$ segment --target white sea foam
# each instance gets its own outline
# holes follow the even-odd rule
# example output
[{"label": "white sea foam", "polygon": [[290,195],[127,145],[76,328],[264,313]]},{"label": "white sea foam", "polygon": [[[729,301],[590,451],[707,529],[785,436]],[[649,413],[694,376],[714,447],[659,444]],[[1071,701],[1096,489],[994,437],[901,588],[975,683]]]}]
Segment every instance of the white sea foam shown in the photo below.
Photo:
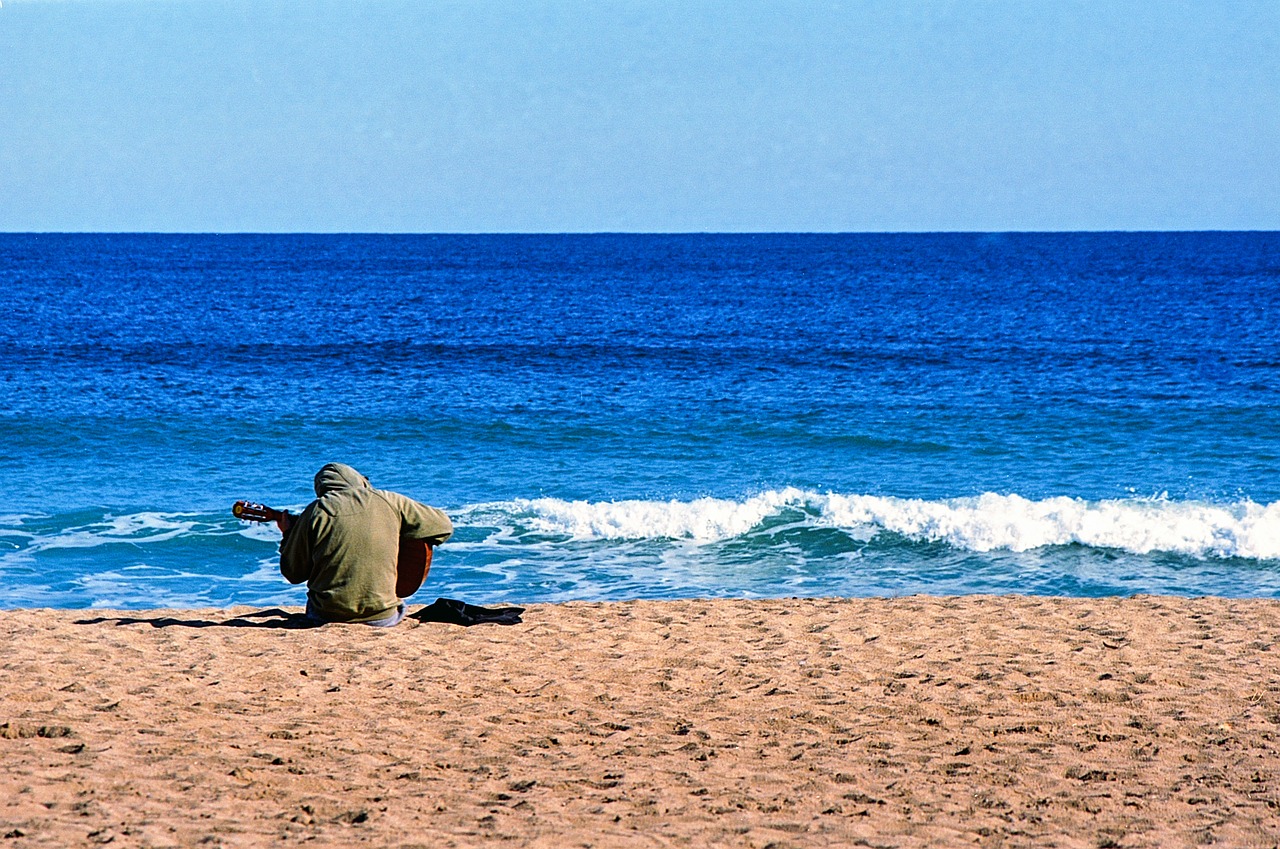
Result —
[{"label": "white sea foam", "polygon": [[117,516],[107,516],[102,521],[83,526],[69,528],[55,535],[40,538],[33,542],[28,550],[86,548],[117,543],[152,543],[165,541],[195,532],[202,523],[193,515],[149,512],[142,512]]},{"label": "white sea foam", "polygon": [[280,541],[280,533],[274,523],[252,523],[239,529],[236,533],[241,536],[252,540],[269,542],[274,544]]},{"label": "white sea foam", "polygon": [[801,503],[804,494],[795,488],[781,491],[771,491],[740,501],[706,497],[689,502],[632,500],[603,502],[569,501],[546,498],[511,502],[511,509],[520,514],[528,514],[534,529],[545,533],[566,534],[577,539],[628,539],[665,538],[713,541],[744,535],[786,506]]},{"label": "white sea foam", "polygon": [[0,514],[0,532],[13,532],[10,530],[3,530],[8,526],[18,526],[32,520],[46,518],[46,516],[40,514],[19,513],[15,514]]},{"label": "white sea foam", "polygon": [[[1222,504],[1161,499],[1121,499],[1090,501],[1063,496],[1034,501],[1020,496],[988,493],[976,497],[936,500],[812,492],[789,488],[738,500],[703,498],[690,501],[570,501],[546,498],[480,505],[463,511],[463,523],[471,511],[491,517],[505,513],[531,531],[582,540],[677,539],[709,544],[764,530],[772,534],[800,525],[838,529],[864,541],[887,532],[915,541],[940,542],[961,549],[979,552],[998,550],[1024,551],[1042,547],[1078,544],[1142,554],[1165,552],[1196,556],[1280,559],[1280,501],[1266,506],[1248,500]],[[790,509],[803,516],[799,523],[789,517],[778,526],[768,523]]]},{"label": "white sea foam", "polygon": [[974,498],[931,501],[870,496],[822,495],[822,521],[836,527],[870,527],[896,533],[911,539],[943,542],[961,549],[983,552],[1000,549],[1023,551],[1045,546],[1078,544],[1144,554],[1156,552],[1262,559],[1280,559],[1280,501],[1266,506],[1247,501],[1224,504],[1141,499],[1088,501],[1064,496],[1035,501],[1018,496],[987,493]]}]

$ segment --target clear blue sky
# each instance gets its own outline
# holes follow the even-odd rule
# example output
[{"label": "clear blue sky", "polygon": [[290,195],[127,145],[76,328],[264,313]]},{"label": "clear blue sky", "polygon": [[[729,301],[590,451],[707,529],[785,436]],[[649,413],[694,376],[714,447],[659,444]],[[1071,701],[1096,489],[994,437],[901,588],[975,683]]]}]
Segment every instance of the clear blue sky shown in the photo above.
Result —
[{"label": "clear blue sky", "polygon": [[119,0],[4,0],[0,13],[0,230],[547,232],[552,231],[814,231],[1157,229],[1280,229],[1280,0],[1185,2],[1009,0],[831,2],[532,0],[528,2]]}]

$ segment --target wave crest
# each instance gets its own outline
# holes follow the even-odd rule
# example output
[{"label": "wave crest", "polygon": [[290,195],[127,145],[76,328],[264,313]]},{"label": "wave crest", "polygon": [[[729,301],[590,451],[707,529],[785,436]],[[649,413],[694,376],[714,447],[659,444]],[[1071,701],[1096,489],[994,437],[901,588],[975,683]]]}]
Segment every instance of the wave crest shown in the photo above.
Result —
[{"label": "wave crest", "polygon": [[1023,551],[1041,547],[1077,544],[1144,554],[1166,552],[1189,555],[1270,559],[1280,558],[1280,502],[1265,506],[1249,501],[1221,504],[1145,499],[1125,499],[1094,501],[1065,497],[1031,500],[1015,495],[986,494],[973,498],[932,501],[866,496],[824,495],[823,519],[838,527],[874,527],[913,539],[942,542],[963,549],[983,552],[1000,549]]},{"label": "wave crest", "polygon": [[578,539],[627,539],[668,538],[713,541],[745,535],[782,509],[799,503],[803,496],[799,490],[790,489],[779,492],[771,491],[740,501],[707,497],[688,502],[631,500],[603,502],[569,501],[547,498],[512,502],[515,512],[529,516],[535,529],[546,533],[567,534]]},{"label": "wave crest", "polygon": [[1092,501],[1063,496],[1034,500],[1015,495],[987,493],[974,497],[936,500],[810,492],[788,487],[740,500],[702,498],[690,501],[631,500],[596,502],[543,498],[479,505],[464,511],[464,519],[471,511],[508,513],[532,531],[584,540],[681,539],[710,543],[770,530],[790,510],[803,526],[838,529],[866,541],[886,532],[919,542],[938,542],[979,553],[997,550],[1024,551],[1047,546],[1081,545],[1144,554],[1163,552],[1196,556],[1280,559],[1280,501],[1266,506],[1248,500],[1225,503],[1132,498]]}]

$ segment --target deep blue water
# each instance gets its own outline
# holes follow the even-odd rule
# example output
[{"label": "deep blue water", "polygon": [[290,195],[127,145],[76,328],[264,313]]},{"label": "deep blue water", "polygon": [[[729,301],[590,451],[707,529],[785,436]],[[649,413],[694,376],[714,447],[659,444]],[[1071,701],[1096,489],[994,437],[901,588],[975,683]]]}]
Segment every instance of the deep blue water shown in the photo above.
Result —
[{"label": "deep blue water", "polygon": [[300,603],[301,594],[275,574],[273,531],[232,520],[227,507],[237,497],[296,507],[307,503],[313,471],[331,459],[354,464],[375,482],[449,510],[459,532],[439,553],[425,596],[451,595],[472,601],[999,592],[1100,595],[1142,592],[1280,596],[1280,233],[339,236],[0,234],[0,606],[125,607]]}]

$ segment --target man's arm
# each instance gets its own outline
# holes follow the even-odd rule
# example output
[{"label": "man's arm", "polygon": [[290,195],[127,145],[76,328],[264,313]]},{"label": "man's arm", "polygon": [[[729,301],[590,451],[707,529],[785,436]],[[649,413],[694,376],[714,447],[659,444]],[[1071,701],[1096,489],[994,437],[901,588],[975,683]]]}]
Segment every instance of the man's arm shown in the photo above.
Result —
[{"label": "man's arm", "polygon": [[401,536],[425,541],[429,545],[434,546],[443,543],[452,535],[453,526],[447,515],[440,509],[422,504],[397,493],[387,492],[388,499],[398,508],[401,518]]},{"label": "man's arm", "polygon": [[280,570],[284,578],[292,584],[303,583],[310,578],[312,567],[309,535],[304,519],[309,518],[308,511],[304,511],[303,515],[296,518],[286,514],[277,523],[283,534],[280,546]]}]

